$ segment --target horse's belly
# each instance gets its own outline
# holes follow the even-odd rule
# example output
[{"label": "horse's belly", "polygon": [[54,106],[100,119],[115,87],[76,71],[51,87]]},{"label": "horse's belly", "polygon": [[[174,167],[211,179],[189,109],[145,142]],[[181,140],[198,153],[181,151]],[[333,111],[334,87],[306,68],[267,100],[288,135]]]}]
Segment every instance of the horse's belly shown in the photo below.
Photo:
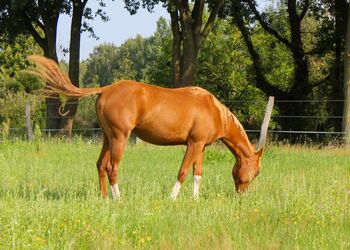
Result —
[{"label": "horse's belly", "polygon": [[186,144],[187,142],[188,133],[185,132],[187,131],[177,131],[170,128],[157,126],[156,127],[144,126],[137,126],[133,131],[133,133],[141,139],[149,143],[155,144],[158,145],[175,145]]}]

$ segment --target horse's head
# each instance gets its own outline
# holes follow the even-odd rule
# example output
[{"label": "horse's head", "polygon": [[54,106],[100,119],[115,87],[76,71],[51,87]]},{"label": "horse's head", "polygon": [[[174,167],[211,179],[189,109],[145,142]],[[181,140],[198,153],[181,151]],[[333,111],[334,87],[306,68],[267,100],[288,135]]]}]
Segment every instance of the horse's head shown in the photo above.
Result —
[{"label": "horse's head", "polygon": [[240,157],[236,157],[237,161],[233,168],[232,173],[234,179],[236,191],[239,193],[246,191],[249,185],[256,177],[259,173],[261,164],[260,163],[260,159],[263,153],[267,135],[268,126],[272,112],[274,100],[274,97],[270,96],[265,114],[264,120],[262,125],[261,130],[260,136],[257,148],[258,150],[252,154],[247,154]]},{"label": "horse's head", "polygon": [[236,191],[239,193],[246,191],[249,185],[255,178],[259,173],[260,171],[260,158],[263,152],[263,148],[261,148],[261,149],[254,153],[253,156],[247,157],[241,157],[237,159],[237,161],[232,170],[232,175],[234,180]]}]

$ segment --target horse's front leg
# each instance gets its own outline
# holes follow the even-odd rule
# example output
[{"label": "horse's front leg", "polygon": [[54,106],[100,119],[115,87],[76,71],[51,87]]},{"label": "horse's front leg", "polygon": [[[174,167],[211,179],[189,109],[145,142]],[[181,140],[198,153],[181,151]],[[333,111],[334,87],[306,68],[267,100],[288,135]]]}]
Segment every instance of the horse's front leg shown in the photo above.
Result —
[{"label": "horse's front leg", "polygon": [[[202,161],[198,159],[200,159],[203,153],[204,148],[204,144],[200,142],[189,142],[187,146],[187,149],[182,163],[179,171],[178,174],[177,180],[172,190],[171,197],[174,201],[176,199],[181,187],[187,176],[191,167],[191,166],[198,165],[198,172],[195,172],[201,175],[201,165],[195,163],[199,163]],[[195,179],[197,179],[196,184],[196,188],[198,194],[199,187],[199,184],[197,176]]]}]

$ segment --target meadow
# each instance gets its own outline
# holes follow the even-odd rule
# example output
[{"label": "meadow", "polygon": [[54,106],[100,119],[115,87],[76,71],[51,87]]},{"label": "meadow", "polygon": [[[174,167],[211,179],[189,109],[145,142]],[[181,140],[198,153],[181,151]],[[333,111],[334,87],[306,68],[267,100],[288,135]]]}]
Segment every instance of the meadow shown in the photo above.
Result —
[{"label": "meadow", "polygon": [[122,159],[119,180],[122,197],[118,202],[110,198],[102,199],[99,195],[97,172],[95,163],[100,151],[100,142],[76,138],[69,142],[53,139],[28,142],[18,140],[4,141],[0,145],[0,249],[350,249],[350,150],[335,148],[318,148],[302,146],[269,146],[263,158],[261,172],[246,194],[240,195],[235,193],[231,174],[234,158],[229,151],[219,145],[207,147],[199,201],[192,200],[192,175],[188,177],[175,203],[170,200],[170,193],[175,181],[185,147],[160,147],[148,145],[129,145]]}]

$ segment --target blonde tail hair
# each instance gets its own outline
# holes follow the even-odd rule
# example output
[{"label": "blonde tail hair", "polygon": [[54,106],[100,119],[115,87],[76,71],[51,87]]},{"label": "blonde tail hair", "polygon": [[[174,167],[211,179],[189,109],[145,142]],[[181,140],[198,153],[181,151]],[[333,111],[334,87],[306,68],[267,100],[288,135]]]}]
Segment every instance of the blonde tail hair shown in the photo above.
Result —
[{"label": "blonde tail hair", "polygon": [[26,71],[26,72],[30,74],[38,77],[42,79],[46,83],[46,87],[42,91],[45,97],[52,98],[58,98],[57,94],[62,95],[66,97],[71,97],[79,99],[88,96],[102,93],[103,88],[80,88],[73,85],[68,76],[68,75],[61,70],[56,62],[43,56],[37,55],[32,55],[27,58],[34,63],[36,67]]}]

